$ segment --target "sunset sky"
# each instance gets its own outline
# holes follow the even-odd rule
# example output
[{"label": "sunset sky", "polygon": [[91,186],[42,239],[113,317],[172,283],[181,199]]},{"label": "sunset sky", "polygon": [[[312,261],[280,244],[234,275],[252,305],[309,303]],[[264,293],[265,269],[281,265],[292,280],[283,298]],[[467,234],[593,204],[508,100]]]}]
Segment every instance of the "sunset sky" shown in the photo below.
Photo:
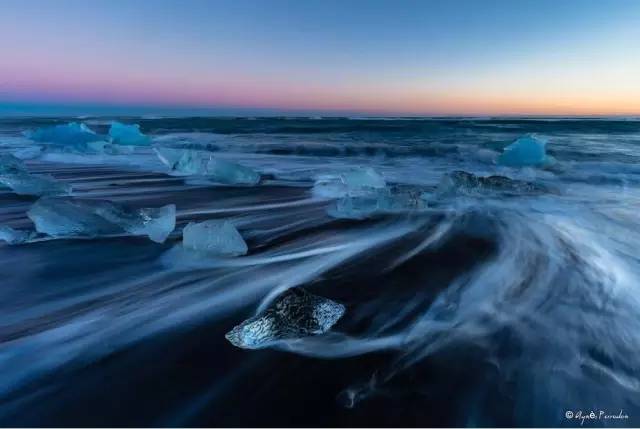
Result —
[{"label": "sunset sky", "polygon": [[213,109],[217,112],[264,111],[354,112],[378,115],[640,115],[640,1],[541,0],[537,1],[349,1],[311,0],[289,1],[67,0],[0,0],[0,111],[46,111],[130,109]]}]

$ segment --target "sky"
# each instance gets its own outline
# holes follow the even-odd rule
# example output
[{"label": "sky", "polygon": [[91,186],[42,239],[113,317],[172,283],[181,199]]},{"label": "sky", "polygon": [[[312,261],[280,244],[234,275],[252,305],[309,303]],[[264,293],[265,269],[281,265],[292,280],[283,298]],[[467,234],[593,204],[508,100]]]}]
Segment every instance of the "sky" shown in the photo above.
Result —
[{"label": "sky", "polygon": [[276,114],[280,112],[355,113],[378,115],[640,115],[640,0],[536,0],[367,1],[347,0],[255,0],[0,0],[0,112],[74,112],[125,111],[262,112]]}]

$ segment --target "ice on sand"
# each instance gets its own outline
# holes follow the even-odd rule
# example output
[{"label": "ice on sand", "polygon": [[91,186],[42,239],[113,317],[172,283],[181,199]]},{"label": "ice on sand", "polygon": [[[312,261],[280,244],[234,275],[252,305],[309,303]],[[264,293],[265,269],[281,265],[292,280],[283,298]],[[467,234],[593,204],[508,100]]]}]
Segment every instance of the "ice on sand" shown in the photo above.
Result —
[{"label": "ice on sand", "polygon": [[483,177],[479,176],[463,171],[454,171],[444,175],[441,180],[438,186],[438,193],[442,195],[451,194],[484,194],[492,192],[522,194],[540,193],[545,191],[545,187],[529,182],[516,180],[503,176],[495,175]]},{"label": "ice on sand", "polygon": [[150,144],[150,138],[140,131],[140,126],[136,124],[129,125],[114,121],[111,125],[109,131],[109,135],[112,143],[120,145],[141,146],[146,146]]},{"label": "ice on sand", "polygon": [[242,237],[233,224],[228,221],[222,220],[210,220],[198,223],[191,222],[183,229],[183,247],[189,249],[222,256],[237,256],[246,254],[248,250],[247,245]]},{"label": "ice on sand", "polygon": [[34,195],[38,196],[45,195],[65,195],[71,192],[71,185],[58,182],[52,177],[44,175],[33,175],[28,172],[23,162],[13,155],[0,155],[0,185],[10,188],[14,192],[19,195]]},{"label": "ice on sand", "polygon": [[295,339],[327,332],[343,315],[345,311],[345,306],[326,298],[314,295],[300,288],[294,288],[288,290],[281,295],[262,313],[243,322],[234,328],[225,335],[226,339],[237,347],[248,349],[259,349],[270,345],[279,340]]},{"label": "ice on sand", "polygon": [[88,143],[103,140],[103,137],[97,134],[83,123],[71,122],[71,123],[52,126],[44,127],[25,133],[28,138],[37,142],[49,143],[61,145],[77,145],[82,146]]},{"label": "ice on sand", "polygon": [[366,168],[359,168],[344,172],[338,175],[329,175],[320,177],[315,183],[312,192],[314,196],[322,198],[338,198],[346,196],[364,195],[374,193],[381,189],[386,188],[386,182],[383,177],[372,168],[368,167]]},{"label": "ice on sand", "polygon": [[383,188],[363,195],[347,196],[339,199],[327,209],[327,214],[332,217],[340,219],[353,219],[357,220],[364,219],[377,215],[399,213],[407,212],[424,209],[427,205],[421,197],[420,193],[409,190],[403,190],[392,188]]},{"label": "ice on sand", "polygon": [[31,231],[17,230],[13,228],[6,226],[0,226],[0,241],[4,241],[10,244],[18,244],[26,242],[35,236],[35,232]]},{"label": "ice on sand", "polygon": [[80,236],[91,237],[127,233],[134,235],[147,235],[153,242],[164,242],[175,227],[175,204],[168,205],[158,208],[150,208],[134,209],[119,205],[109,201],[99,200],[86,200],[66,198],[56,198],[44,197],[35,202],[26,214],[34,222],[37,231],[54,237]]},{"label": "ice on sand", "polygon": [[504,148],[503,152],[498,158],[498,163],[502,165],[515,167],[526,166],[542,166],[550,162],[550,158],[546,154],[546,147],[547,141],[530,135],[519,138],[510,145]]},{"label": "ice on sand", "polygon": [[207,152],[187,149],[163,148],[155,148],[156,153],[161,161],[170,168],[171,172],[183,175],[194,175],[205,176],[217,182],[225,184],[256,185],[260,180],[260,174],[250,168],[238,164],[213,157],[213,155]]},{"label": "ice on sand", "polygon": [[65,195],[70,194],[72,189],[70,185],[58,182],[53,177],[42,175],[34,175],[27,172],[20,172],[11,174],[0,174],[0,184],[9,188],[18,195],[32,195],[36,196],[51,195]]}]

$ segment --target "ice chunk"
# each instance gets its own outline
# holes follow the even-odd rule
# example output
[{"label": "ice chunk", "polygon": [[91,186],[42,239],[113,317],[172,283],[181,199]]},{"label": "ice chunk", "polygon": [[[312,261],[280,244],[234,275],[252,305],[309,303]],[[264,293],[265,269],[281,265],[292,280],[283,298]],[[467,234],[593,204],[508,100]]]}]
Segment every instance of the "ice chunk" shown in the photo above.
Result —
[{"label": "ice chunk", "polygon": [[71,123],[45,127],[25,133],[27,137],[34,141],[48,143],[63,145],[82,146],[88,143],[103,140],[103,137],[97,134],[83,123],[71,122]]},{"label": "ice chunk", "polygon": [[97,236],[127,233],[135,235],[147,235],[152,241],[163,242],[175,227],[175,208],[173,204],[158,208],[151,208],[133,209],[103,200],[86,200],[66,198],[49,198],[45,197],[38,200],[27,212],[28,217],[34,222],[37,231],[55,237],[80,236],[93,237]]},{"label": "ice chunk", "polygon": [[459,193],[468,194],[485,194],[489,192],[496,192],[522,194],[538,193],[546,191],[544,187],[536,184],[524,181],[516,180],[503,176],[494,175],[485,177],[479,176],[463,171],[454,171],[443,176],[438,186],[438,193],[442,195]]},{"label": "ice chunk", "polygon": [[0,226],[0,240],[8,243],[9,244],[18,244],[23,243],[29,240],[35,236],[35,232],[31,231],[17,230],[7,226]]},{"label": "ice chunk", "polygon": [[256,185],[260,180],[260,174],[249,168],[238,164],[213,157],[210,153],[206,152],[186,149],[164,148],[154,148],[160,160],[170,168],[171,172],[184,175],[196,175],[205,176],[217,182],[227,184]]},{"label": "ice chunk", "polygon": [[371,167],[354,169],[337,175],[328,175],[319,177],[316,181],[312,190],[313,195],[320,198],[338,198],[348,196],[364,195],[374,193],[386,187],[385,179]]},{"label": "ice chunk", "polygon": [[191,222],[183,229],[183,247],[194,250],[224,256],[237,256],[247,254],[248,248],[244,240],[233,224],[228,221],[220,220],[209,220],[198,223]]},{"label": "ice chunk", "polygon": [[73,190],[69,184],[57,182],[54,178],[44,175],[34,175],[24,171],[12,173],[0,173],[0,184],[12,189],[17,195],[33,195],[37,196],[48,195],[67,195]]},{"label": "ice chunk", "polygon": [[21,160],[11,155],[4,154],[0,156],[0,184],[13,190],[16,194],[23,195],[63,195],[71,192],[71,186],[67,184],[57,182],[54,178],[44,175],[34,175],[29,173]]},{"label": "ice chunk", "polygon": [[120,145],[142,146],[146,146],[150,144],[150,139],[140,131],[139,125],[135,124],[129,125],[114,121],[110,126],[109,133],[112,143]]},{"label": "ice chunk", "polygon": [[498,158],[498,163],[502,165],[518,167],[519,166],[541,166],[547,164],[549,160],[546,154],[546,145],[547,141],[529,135],[520,138],[504,149],[502,154]]},{"label": "ice chunk", "polygon": [[327,213],[332,217],[342,219],[363,219],[371,217],[375,215],[384,214],[398,213],[422,209],[426,207],[426,203],[421,199],[420,194],[416,192],[384,188],[364,195],[348,196],[336,200],[335,204],[328,208]]},{"label": "ice chunk", "polygon": [[226,339],[237,347],[249,349],[257,349],[267,347],[276,341],[281,340],[293,339],[326,333],[345,313],[345,306],[326,298],[314,295],[300,288],[294,288],[288,290],[281,295],[262,313],[243,322],[234,328],[225,335]]}]

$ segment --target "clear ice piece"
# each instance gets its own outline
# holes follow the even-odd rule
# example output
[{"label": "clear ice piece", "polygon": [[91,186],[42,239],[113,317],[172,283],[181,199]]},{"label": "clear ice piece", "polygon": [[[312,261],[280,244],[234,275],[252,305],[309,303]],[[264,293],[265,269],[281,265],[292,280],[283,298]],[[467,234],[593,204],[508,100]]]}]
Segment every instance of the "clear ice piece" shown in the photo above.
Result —
[{"label": "clear ice piece", "polygon": [[170,168],[171,172],[184,175],[195,175],[204,176],[217,182],[225,184],[256,185],[260,180],[260,174],[250,168],[238,164],[213,157],[213,155],[207,152],[187,149],[163,148],[155,148],[156,153],[161,161]]},{"label": "clear ice piece", "polygon": [[338,198],[348,196],[364,195],[374,193],[386,188],[386,182],[382,176],[370,167],[358,168],[336,175],[329,175],[320,177],[316,181],[312,190],[313,195],[320,198]]},{"label": "clear ice piece", "polygon": [[110,124],[109,135],[113,144],[121,145],[140,146],[147,146],[151,143],[149,137],[142,133],[138,124],[125,124],[115,121]]},{"label": "clear ice piece", "polygon": [[82,236],[89,237],[127,233],[134,235],[146,235],[154,242],[164,242],[175,227],[175,205],[171,204],[160,208],[151,208],[133,209],[103,200],[86,200],[66,198],[56,198],[44,197],[35,202],[26,214],[34,222],[37,231],[54,237]]},{"label": "clear ice piece", "polygon": [[529,135],[519,138],[510,145],[504,148],[503,152],[498,158],[498,164],[515,167],[526,166],[541,166],[546,164],[550,161],[546,154],[546,147],[547,141]]},{"label": "clear ice piece", "polygon": [[503,176],[495,175],[483,177],[479,176],[463,171],[454,171],[443,176],[438,186],[438,193],[442,195],[451,194],[484,194],[491,192],[522,194],[540,193],[545,191],[544,187],[530,182],[516,180]]},{"label": "clear ice piece", "polygon": [[231,222],[223,220],[208,220],[200,223],[191,222],[183,229],[183,247],[189,249],[222,256],[237,256],[246,254],[248,250],[246,243],[239,232]]},{"label": "clear ice piece", "polygon": [[26,136],[32,140],[38,142],[49,143],[61,145],[83,146],[90,142],[103,140],[103,137],[97,134],[83,123],[71,122],[71,123],[45,127],[40,128],[26,133]]},{"label": "clear ice piece", "polygon": [[26,242],[35,236],[35,232],[31,231],[17,230],[8,226],[0,226],[0,240],[8,243],[9,244],[18,244]]}]

